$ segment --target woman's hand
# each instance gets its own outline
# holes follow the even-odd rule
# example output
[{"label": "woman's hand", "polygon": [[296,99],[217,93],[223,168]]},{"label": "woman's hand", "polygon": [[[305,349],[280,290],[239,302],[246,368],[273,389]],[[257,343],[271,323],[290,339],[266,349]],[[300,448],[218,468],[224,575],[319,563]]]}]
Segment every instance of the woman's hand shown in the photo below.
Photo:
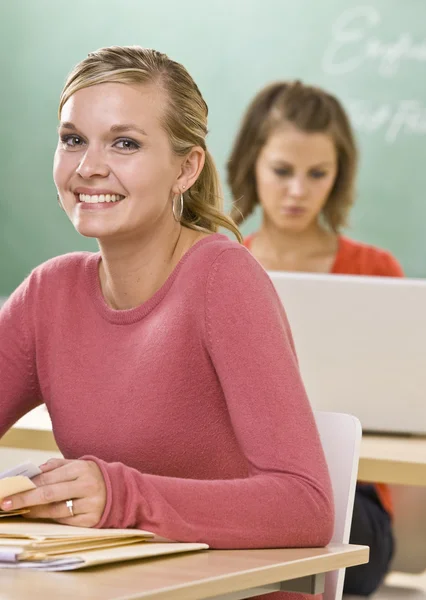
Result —
[{"label": "woman's hand", "polygon": [[93,461],[79,460],[52,459],[40,466],[42,473],[32,479],[37,488],[23,493],[16,494],[3,500],[0,507],[4,510],[12,510],[30,507],[30,512],[23,516],[33,519],[51,519],[63,524],[84,527],[94,527],[100,520],[106,504],[106,488],[103,476],[97,464]]}]

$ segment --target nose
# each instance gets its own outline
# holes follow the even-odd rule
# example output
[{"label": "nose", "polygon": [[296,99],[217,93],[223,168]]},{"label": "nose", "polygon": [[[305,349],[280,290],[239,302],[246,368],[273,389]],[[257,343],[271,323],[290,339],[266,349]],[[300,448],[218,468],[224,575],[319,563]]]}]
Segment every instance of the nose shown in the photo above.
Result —
[{"label": "nose", "polygon": [[288,191],[290,196],[296,198],[302,198],[306,193],[306,183],[304,177],[298,176],[294,176],[288,183]]},{"label": "nose", "polygon": [[88,148],[81,159],[76,171],[82,178],[87,179],[95,177],[107,177],[110,171],[107,163],[101,152],[93,148]]}]

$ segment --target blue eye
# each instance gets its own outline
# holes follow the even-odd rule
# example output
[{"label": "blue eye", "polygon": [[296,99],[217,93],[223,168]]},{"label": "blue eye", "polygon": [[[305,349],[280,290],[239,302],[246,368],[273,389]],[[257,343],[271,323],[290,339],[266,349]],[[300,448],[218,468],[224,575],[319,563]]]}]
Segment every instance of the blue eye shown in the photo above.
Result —
[{"label": "blue eye", "polygon": [[133,140],[126,138],[118,140],[117,140],[114,145],[116,147],[120,149],[120,150],[133,151],[137,150],[141,147],[138,143]]},{"label": "blue eye", "polygon": [[84,142],[82,138],[81,137],[74,134],[70,134],[66,135],[60,136],[60,139],[63,145],[68,148],[75,148],[82,145]]}]

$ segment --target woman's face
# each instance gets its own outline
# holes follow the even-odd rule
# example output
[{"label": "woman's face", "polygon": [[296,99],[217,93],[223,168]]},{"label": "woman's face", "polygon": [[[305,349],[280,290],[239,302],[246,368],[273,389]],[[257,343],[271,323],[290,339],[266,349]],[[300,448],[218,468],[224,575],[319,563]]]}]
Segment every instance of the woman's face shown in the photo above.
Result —
[{"label": "woman's face", "polygon": [[255,172],[258,198],[263,210],[265,219],[284,232],[302,232],[318,222],[318,218],[331,192],[337,173],[337,154],[333,139],[326,133],[306,133],[289,124],[287,124],[272,133],[260,152],[255,165]]},{"label": "woman's face", "polygon": [[179,191],[178,180],[183,160],[172,152],[168,137],[161,124],[165,101],[164,92],[151,85],[132,85],[116,83],[103,83],[77,91],[67,100],[62,109],[58,143],[54,161],[54,180],[64,208],[77,231],[82,235],[101,239],[115,237],[121,239],[140,235],[160,222],[172,219],[172,199]]}]

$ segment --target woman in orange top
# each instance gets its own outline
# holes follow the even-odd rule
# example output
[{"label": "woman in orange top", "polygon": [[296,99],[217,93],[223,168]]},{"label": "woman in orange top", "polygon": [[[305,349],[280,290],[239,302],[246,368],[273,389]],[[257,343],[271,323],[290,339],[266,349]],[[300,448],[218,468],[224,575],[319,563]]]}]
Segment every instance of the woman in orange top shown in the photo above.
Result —
[{"label": "woman in orange top", "polygon": [[[357,149],[349,120],[339,101],[332,95],[318,88],[295,82],[279,82],[266,87],[253,99],[245,115],[228,163],[228,180],[234,199],[232,217],[239,224],[260,204],[262,217],[259,230],[245,239],[245,245],[267,270],[297,271],[378,276],[404,276],[401,266],[389,252],[369,245],[357,242],[341,235],[354,197],[354,184],[357,167]],[[358,483],[356,494],[350,542],[370,545],[370,563],[346,570],[345,593],[370,595],[381,583],[388,569],[393,552],[393,541],[391,517],[391,500],[387,486]]]}]

